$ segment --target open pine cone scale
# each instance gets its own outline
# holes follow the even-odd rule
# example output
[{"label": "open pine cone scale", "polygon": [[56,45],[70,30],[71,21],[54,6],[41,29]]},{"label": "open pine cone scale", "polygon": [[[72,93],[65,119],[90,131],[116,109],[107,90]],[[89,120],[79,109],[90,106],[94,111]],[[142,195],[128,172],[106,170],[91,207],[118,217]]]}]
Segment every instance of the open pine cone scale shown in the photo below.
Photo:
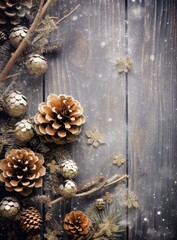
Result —
[{"label": "open pine cone scale", "polygon": [[44,159],[42,155],[34,152],[28,149],[21,149],[19,150],[15,149],[10,150],[12,151],[7,152],[7,153],[4,160],[1,160],[0,165],[0,170],[1,168],[2,172],[0,175],[0,180],[5,183],[6,190],[11,191],[15,191],[20,193],[25,196],[29,195],[32,191],[33,187],[37,188],[42,186],[42,178],[45,174],[45,167],[43,167]]},{"label": "open pine cone scale", "polygon": [[78,101],[71,97],[72,96],[60,95],[58,96],[54,94],[50,94],[47,99],[47,103],[40,103],[38,107],[39,113],[35,116],[34,120],[36,125],[35,129],[36,129],[37,134],[41,136],[43,141],[54,142],[61,144],[72,141],[79,134],[81,130],[81,125],[85,122],[85,118],[83,114],[83,109]]}]

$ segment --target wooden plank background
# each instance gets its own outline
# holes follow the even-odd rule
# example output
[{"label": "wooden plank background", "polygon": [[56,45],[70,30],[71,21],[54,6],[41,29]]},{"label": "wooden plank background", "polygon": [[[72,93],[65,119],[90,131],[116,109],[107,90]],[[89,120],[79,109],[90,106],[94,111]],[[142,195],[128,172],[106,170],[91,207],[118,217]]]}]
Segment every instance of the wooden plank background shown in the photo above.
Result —
[{"label": "wooden plank background", "polygon": [[[20,79],[16,87],[26,95],[30,103],[30,115],[36,114],[36,105],[45,99],[51,93],[71,95],[80,101],[84,109],[87,120],[78,142],[74,143],[69,149],[74,160],[78,163],[80,170],[76,182],[101,174],[108,177],[118,172],[120,174],[128,173],[130,177],[127,184],[130,189],[136,193],[140,201],[140,210],[133,219],[130,211],[127,215],[128,224],[127,233],[121,238],[128,240],[177,240],[177,209],[176,205],[177,191],[177,167],[176,162],[177,152],[176,147],[177,141],[176,137],[177,125],[176,77],[177,73],[177,2],[173,0],[76,0],[64,1],[58,1],[57,6],[53,7],[50,12],[54,16],[61,17],[79,4],[81,5],[80,9],[62,23],[57,31],[52,34],[50,41],[53,42],[61,40],[63,44],[61,51],[53,56],[48,56],[49,68],[44,78]],[[96,148],[87,145],[87,140],[84,132],[95,127],[104,132],[106,139],[106,144]],[[129,55],[133,61],[133,69],[127,74],[119,74],[116,67],[116,59],[125,55]],[[80,199],[65,203],[56,206],[56,213],[59,217],[62,207],[67,211],[73,208],[84,209],[92,199],[87,198],[85,202]],[[112,159],[117,154],[122,154],[126,160],[126,164],[118,170],[112,163]]]}]

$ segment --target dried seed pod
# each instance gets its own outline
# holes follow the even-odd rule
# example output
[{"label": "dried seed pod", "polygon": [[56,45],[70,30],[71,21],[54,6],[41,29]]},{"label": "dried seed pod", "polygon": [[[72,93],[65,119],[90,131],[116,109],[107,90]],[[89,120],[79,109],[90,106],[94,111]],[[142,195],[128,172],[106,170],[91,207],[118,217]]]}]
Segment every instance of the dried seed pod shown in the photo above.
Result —
[{"label": "dried seed pod", "polygon": [[95,206],[96,206],[98,210],[103,210],[105,208],[105,204],[106,204],[103,198],[98,198],[100,199],[96,199]]},{"label": "dried seed pod", "polygon": [[33,125],[30,120],[24,119],[22,119],[22,120],[16,123],[15,128],[15,132],[14,132],[16,140],[20,141],[21,142],[27,142],[31,140],[33,138],[34,134],[34,130]]},{"label": "dried seed pod", "polygon": [[78,168],[76,163],[72,160],[64,160],[64,162],[63,160],[59,166],[59,171],[62,176],[69,179],[72,179],[76,177],[78,173]]},{"label": "dried seed pod", "polygon": [[12,91],[7,94],[9,95],[4,95],[6,96],[2,99],[4,100],[3,107],[6,113],[11,117],[20,117],[24,115],[26,113],[27,109],[28,106],[26,97],[20,92],[18,91]]},{"label": "dried seed pod", "polygon": [[59,187],[60,194],[65,197],[72,197],[76,194],[77,190],[77,186],[75,182],[71,180],[66,180],[63,185],[62,183]]},{"label": "dried seed pod", "polygon": [[20,209],[20,205],[18,200],[16,198],[12,197],[6,197],[2,199],[0,203],[0,214],[2,217],[11,219],[15,217],[18,213]]},{"label": "dried seed pod", "polygon": [[28,30],[29,29],[24,26],[19,26],[21,25],[14,27],[11,31],[9,37],[10,43],[16,48],[18,47],[21,42],[27,34]]},{"label": "dried seed pod", "polygon": [[20,220],[19,218],[20,226],[24,232],[29,233],[34,233],[40,230],[42,226],[42,219],[41,215],[37,209],[32,207],[29,208],[24,210],[20,215]]},{"label": "dried seed pod", "polygon": [[29,73],[33,75],[33,74],[37,75],[41,75],[45,73],[48,67],[48,65],[46,59],[45,60],[44,56],[37,54],[30,54],[30,56],[29,54],[25,63],[25,65]]}]

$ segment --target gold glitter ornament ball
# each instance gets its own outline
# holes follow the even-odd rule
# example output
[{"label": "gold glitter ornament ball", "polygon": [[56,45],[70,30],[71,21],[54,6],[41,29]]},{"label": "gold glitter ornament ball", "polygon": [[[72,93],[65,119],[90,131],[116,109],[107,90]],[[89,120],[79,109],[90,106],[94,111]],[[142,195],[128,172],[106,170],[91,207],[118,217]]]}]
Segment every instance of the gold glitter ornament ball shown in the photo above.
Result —
[{"label": "gold glitter ornament ball", "polygon": [[19,26],[21,25],[14,27],[11,31],[9,37],[10,42],[16,49],[20,44],[21,42],[27,34],[28,30],[29,29],[24,26]]},{"label": "gold glitter ornament ball", "polygon": [[15,132],[14,132],[16,140],[20,141],[21,142],[27,142],[31,140],[33,138],[34,134],[34,130],[33,125],[30,120],[26,119],[22,119],[22,120],[16,123],[15,128]]},{"label": "gold glitter ornament ball", "polygon": [[75,182],[71,180],[66,180],[64,183],[59,186],[59,189],[60,193],[62,196],[67,198],[75,196],[75,195],[77,191],[77,186]]},{"label": "gold glitter ornament ball", "polygon": [[48,66],[46,59],[42,55],[38,54],[30,54],[27,58],[26,62],[25,63],[26,68],[28,72],[32,75],[40,75],[44,74],[47,70]]},{"label": "gold glitter ornament ball", "polygon": [[106,208],[105,207],[106,204],[103,198],[98,198],[100,199],[96,199],[95,206],[98,210],[102,210]]},{"label": "gold glitter ornament ball", "polygon": [[76,177],[78,173],[78,168],[76,163],[72,160],[64,160],[64,162],[63,160],[59,166],[59,171],[62,176],[68,179],[72,179]]},{"label": "gold glitter ornament ball", "polygon": [[4,100],[3,105],[4,111],[11,117],[19,117],[23,116],[26,112],[28,107],[27,99],[26,98],[21,92],[17,91],[12,91],[8,93],[9,94],[5,96],[3,100]]},{"label": "gold glitter ornament ball", "polygon": [[11,219],[13,218],[19,213],[20,207],[19,201],[16,198],[12,197],[6,197],[2,199],[0,203],[0,214],[2,217]]}]

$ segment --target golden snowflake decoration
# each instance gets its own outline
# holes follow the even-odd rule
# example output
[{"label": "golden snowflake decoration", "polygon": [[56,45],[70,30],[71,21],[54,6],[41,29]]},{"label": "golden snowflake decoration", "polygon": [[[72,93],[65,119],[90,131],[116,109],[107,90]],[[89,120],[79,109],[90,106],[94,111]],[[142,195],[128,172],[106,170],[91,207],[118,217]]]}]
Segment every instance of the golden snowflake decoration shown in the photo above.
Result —
[{"label": "golden snowflake decoration", "polygon": [[131,60],[129,56],[126,56],[122,57],[116,60],[117,64],[117,68],[119,73],[125,72],[126,73],[130,70],[131,70],[133,65],[133,61]]},{"label": "golden snowflake decoration", "polygon": [[125,205],[129,208],[137,208],[135,209],[139,208],[139,203],[138,198],[134,192],[130,191],[129,191],[126,196]]},{"label": "golden snowflake decoration", "polygon": [[88,139],[87,144],[92,145],[96,148],[101,144],[105,144],[105,138],[104,134],[97,129],[95,128],[94,127],[91,131],[87,131],[85,132],[87,137],[88,137]]},{"label": "golden snowflake decoration", "polygon": [[48,239],[49,240],[57,240],[60,238],[57,237],[58,231],[56,230],[52,230],[48,228],[47,229],[47,233],[44,234],[44,238]]},{"label": "golden snowflake decoration", "polygon": [[51,162],[47,164],[47,166],[50,170],[50,171],[51,174],[56,173],[54,172],[59,170],[59,165],[57,165],[55,160],[52,160]]},{"label": "golden snowflake decoration", "polygon": [[106,217],[104,218],[102,223],[99,224],[99,228],[103,230],[101,231],[104,231],[104,235],[108,236],[106,237],[111,237],[113,233],[115,233],[119,232],[119,225],[115,224],[114,219],[108,216],[109,217]]},{"label": "golden snowflake decoration", "polygon": [[121,154],[114,156],[113,160],[113,164],[118,165],[116,166],[121,167],[125,162],[124,156]]},{"label": "golden snowflake decoration", "polygon": [[113,199],[113,197],[111,193],[107,192],[106,192],[104,196],[102,197],[104,201],[110,204],[112,203]]}]

